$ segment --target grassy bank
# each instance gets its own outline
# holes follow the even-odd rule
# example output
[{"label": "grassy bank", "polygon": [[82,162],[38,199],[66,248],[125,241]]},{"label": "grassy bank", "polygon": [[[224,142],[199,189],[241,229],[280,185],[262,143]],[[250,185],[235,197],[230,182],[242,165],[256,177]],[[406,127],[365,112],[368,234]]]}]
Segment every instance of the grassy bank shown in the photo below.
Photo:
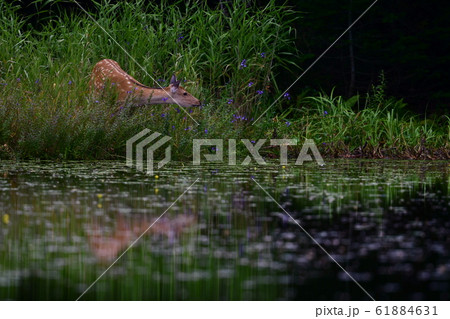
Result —
[{"label": "grassy bank", "polygon": [[[403,113],[402,103],[385,97],[382,84],[364,96],[356,96],[347,100],[332,95],[321,95],[297,97],[286,95],[259,120],[254,121],[282,92],[276,79],[286,72],[301,72],[295,63],[298,51],[294,44],[295,31],[290,28],[291,21],[299,17],[298,13],[270,2],[266,8],[244,7],[236,3],[226,7],[212,9],[198,1],[188,5],[148,4],[138,1],[133,3],[103,4],[91,12],[94,18],[121,46],[113,42],[104,31],[85,14],[59,10],[56,4],[51,14],[37,26],[30,26],[27,20],[19,15],[16,7],[0,3],[0,146],[0,158],[36,159],[108,159],[125,157],[125,141],[145,127],[172,137],[172,158],[185,161],[191,158],[193,138],[257,139],[264,138],[295,138],[301,143],[306,138],[313,138],[323,156],[339,157],[449,158],[450,117],[423,120]],[[156,85],[151,78],[166,86],[173,71],[182,79],[184,88],[204,102],[204,106],[186,109],[199,126],[183,110],[170,106],[148,106],[133,113],[115,112],[111,100],[93,100],[89,97],[87,84],[92,66],[102,58],[114,58],[128,72],[145,84]],[[276,155],[277,149],[266,145],[260,150],[267,155]],[[135,60],[129,58],[119,46],[127,50]],[[238,152],[245,152],[244,145],[238,145]],[[292,148],[292,152],[297,152],[301,146]],[[145,67],[145,73],[135,61]]]}]

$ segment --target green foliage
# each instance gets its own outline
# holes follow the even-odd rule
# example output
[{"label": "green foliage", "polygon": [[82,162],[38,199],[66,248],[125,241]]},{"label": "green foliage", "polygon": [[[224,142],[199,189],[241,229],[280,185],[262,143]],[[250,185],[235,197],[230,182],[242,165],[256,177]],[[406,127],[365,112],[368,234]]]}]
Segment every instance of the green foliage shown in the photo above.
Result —
[{"label": "green foliage", "polygon": [[[184,160],[190,158],[193,138],[252,139],[297,138],[300,144],[306,138],[313,138],[327,156],[364,156],[368,157],[403,156],[414,158],[449,158],[450,121],[448,117],[421,120],[405,113],[403,101],[385,97],[386,81],[382,72],[378,83],[364,99],[357,96],[347,99],[335,95],[299,96],[296,102],[286,95],[256,123],[251,122],[267,109],[279,94],[276,73],[298,70],[291,56],[298,52],[294,44],[295,31],[290,26],[298,15],[288,7],[276,5],[273,0],[262,8],[235,0],[213,10],[200,1],[174,4],[141,1],[112,3],[96,2],[97,10],[91,13],[98,25],[86,14],[55,10],[38,29],[32,29],[18,13],[18,6],[0,3],[0,158],[99,159],[124,157],[126,140],[146,127],[172,137],[173,159]],[[148,106],[133,112],[116,112],[113,99],[106,98],[96,101],[91,99],[87,85],[93,65],[103,58],[113,58],[129,73],[145,84],[166,86],[172,73],[176,73],[188,91],[206,103],[201,107],[181,110],[174,106]],[[261,152],[273,152],[277,150],[264,148]],[[246,152],[241,142],[238,151]],[[48,2],[37,0],[37,6]]]},{"label": "green foliage", "polygon": [[[85,83],[93,65],[102,58],[111,58],[118,61],[122,68],[144,83],[154,85],[153,80],[160,79],[161,85],[166,85],[172,73],[176,72],[179,78],[189,79],[188,86],[192,92],[207,101],[219,97],[233,97],[235,107],[248,111],[253,110],[260,100],[253,98],[257,89],[262,90],[270,82],[276,87],[274,67],[290,70],[297,67],[286,58],[296,53],[293,38],[294,34],[290,25],[296,18],[295,12],[284,6],[277,6],[272,0],[264,9],[253,6],[248,7],[239,1],[228,3],[226,9],[211,9],[201,0],[184,5],[141,1],[112,3],[106,2],[96,3],[97,9],[92,15],[98,25],[91,20],[87,14],[78,15],[65,13],[55,14],[49,22],[43,26],[41,31],[21,32],[26,21],[20,20],[15,12],[17,8],[5,5],[8,10],[2,10],[2,47],[7,49],[0,52],[1,69],[0,75],[4,80],[22,77],[31,83],[39,78],[43,84],[48,76],[57,84],[72,81],[80,85]],[[255,83],[252,87],[248,87],[249,82]]]},{"label": "green foliage", "polygon": [[450,142],[449,137],[450,118],[446,117],[430,120],[421,120],[417,117],[403,111],[404,105],[403,100],[397,100],[385,97],[383,85],[378,85],[364,99],[354,96],[346,100],[339,96],[321,94],[315,97],[306,97],[300,102],[303,107],[296,109],[297,121],[293,122],[293,126],[297,128],[299,141],[309,137],[318,144],[321,151],[329,156],[360,157],[386,157],[421,158],[425,159],[449,157]]},{"label": "green foliage", "polygon": [[[225,8],[210,9],[203,1],[171,4],[165,2],[157,3],[143,1],[111,3],[107,1],[94,3],[97,8],[92,14],[98,25],[87,14],[56,10],[37,30],[29,27],[26,20],[19,16],[18,7],[1,2],[0,7],[0,28],[1,32],[0,73],[0,156],[26,158],[108,158],[123,155],[125,140],[146,126],[171,135],[181,158],[188,152],[193,136],[240,136],[244,122],[249,122],[250,114],[260,111],[260,104],[269,102],[268,91],[258,95],[256,90],[264,90],[268,83],[276,90],[274,68],[290,70],[296,67],[286,58],[296,52],[292,41],[295,34],[289,25],[296,17],[295,12],[285,6],[278,6],[271,0],[264,9],[253,5],[248,6],[238,1],[228,3]],[[196,125],[185,112],[174,107],[151,106],[129,115],[125,112],[115,114],[112,100],[91,101],[87,85],[92,67],[102,58],[113,58],[129,73],[145,84],[166,86],[172,73],[185,80],[183,86],[195,96],[206,102],[202,109],[187,110],[200,125]],[[46,1],[35,1],[36,6],[44,5]]]}]

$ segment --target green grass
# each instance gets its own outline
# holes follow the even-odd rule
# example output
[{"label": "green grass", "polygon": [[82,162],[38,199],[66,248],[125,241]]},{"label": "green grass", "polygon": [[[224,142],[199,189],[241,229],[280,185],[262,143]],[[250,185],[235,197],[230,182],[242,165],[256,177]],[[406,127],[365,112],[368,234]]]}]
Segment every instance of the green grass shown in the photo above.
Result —
[{"label": "green grass", "polygon": [[[35,29],[18,14],[18,7],[0,2],[0,149],[0,158],[31,159],[107,159],[124,157],[126,140],[145,127],[172,136],[173,159],[186,160],[191,158],[192,138],[247,138],[253,140],[261,138],[297,138],[300,145],[305,138],[314,138],[324,156],[398,157],[417,158],[449,158],[450,121],[449,117],[423,120],[398,112],[401,102],[386,98],[381,85],[365,99],[356,96],[349,99],[324,94],[311,97],[283,98],[254,125],[252,119],[256,119],[283,92],[276,80],[288,72],[298,73],[298,49],[295,45],[295,31],[290,26],[300,13],[270,1],[266,7],[244,6],[237,0],[222,8],[209,8],[202,1],[148,4],[143,1],[98,4],[92,14],[95,19],[120,45],[116,43],[84,13],[69,13],[58,9],[58,0],[52,6],[52,14]],[[92,67],[102,58],[111,58],[119,62],[123,69],[145,84],[154,85],[152,78],[164,86],[174,71],[187,90],[205,102],[201,108],[186,109],[197,122],[198,126],[182,110],[167,106],[147,106],[130,115],[126,112],[114,113],[113,101],[107,99],[95,101],[90,98],[87,85]],[[274,153],[277,149],[264,147],[262,153]],[[130,59],[120,46],[127,50],[134,59]],[[242,144],[237,152],[246,151]],[[35,1],[41,7],[46,1]],[[136,61],[146,69],[141,70]]]},{"label": "green grass", "polygon": [[332,157],[394,158],[421,159],[446,159],[450,157],[450,118],[446,116],[423,119],[404,111],[404,103],[400,100],[390,99],[378,94],[375,90],[365,97],[354,96],[346,100],[340,96],[322,94],[318,96],[304,98],[300,103],[302,108],[295,108],[291,114],[300,119],[291,124],[299,131],[298,139],[310,138],[320,145],[320,149],[325,156]]}]

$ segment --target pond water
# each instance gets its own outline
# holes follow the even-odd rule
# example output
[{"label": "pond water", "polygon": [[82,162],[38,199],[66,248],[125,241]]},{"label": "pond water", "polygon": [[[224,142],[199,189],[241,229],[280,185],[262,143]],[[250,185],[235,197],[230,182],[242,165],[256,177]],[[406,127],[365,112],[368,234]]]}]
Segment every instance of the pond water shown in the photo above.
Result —
[{"label": "pond water", "polygon": [[118,162],[0,162],[0,300],[168,300],[372,300],[448,300],[450,296],[450,271],[449,164],[444,162],[344,160],[328,161],[324,167],[311,163],[303,165],[231,166],[211,164],[199,166],[185,163],[172,163],[157,172],[158,178],[141,173]]}]

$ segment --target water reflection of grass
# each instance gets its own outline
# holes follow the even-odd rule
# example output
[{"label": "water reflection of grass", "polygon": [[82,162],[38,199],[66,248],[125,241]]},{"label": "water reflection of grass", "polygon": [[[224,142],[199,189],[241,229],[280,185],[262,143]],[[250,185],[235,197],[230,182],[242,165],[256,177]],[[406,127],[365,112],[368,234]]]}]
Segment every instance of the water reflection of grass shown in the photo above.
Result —
[{"label": "water reflection of grass", "polygon": [[[257,122],[253,122],[282,92],[277,83],[276,72],[298,71],[294,57],[298,53],[294,43],[295,32],[291,28],[292,21],[299,15],[288,7],[276,6],[272,0],[266,8],[246,7],[235,1],[229,10],[212,9],[199,2],[193,2],[185,13],[178,5],[158,5],[141,2],[100,6],[95,17],[146,69],[161,85],[165,85],[172,72],[187,80],[183,85],[193,94],[205,102],[204,106],[187,110],[200,125],[196,125],[181,109],[156,106],[143,108],[131,115],[126,112],[117,112],[110,98],[95,100],[89,98],[87,83],[92,66],[104,57],[116,59],[131,74],[146,84],[155,85],[147,75],[116,46],[112,45],[107,36],[86,15],[74,16],[57,11],[35,31],[17,12],[17,8],[4,2],[0,3],[0,27],[3,31],[0,57],[0,158],[38,159],[111,159],[124,157],[126,140],[145,127],[172,136],[172,158],[180,160],[191,159],[192,139],[197,138],[249,139],[296,138],[299,145],[290,150],[297,154],[305,138],[313,138],[324,156],[333,157],[449,158],[450,119],[446,116],[423,120],[403,113],[403,103],[386,97],[384,93],[384,80],[366,96],[355,96],[347,100],[333,95],[316,95],[296,98],[288,93]],[[266,145],[261,151],[267,156],[277,156],[277,149]],[[246,152],[245,146],[238,143],[238,153]]]},{"label": "water reflection of grass", "polygon": [[[339,275],[327,257],[315,249],[311,243],[250,180],[250,173],[297,219],[337,256],[345,260],[347,251],[354,247],[352,254],[362,254],[368,249],[383,256],[383,267],[389,270],[391,259],[396,260],[399,267],[406,263],[416,263],[417,254],[408,255],[408,250],[398,252],[402,244],[415,252],[422,249],[421,233],[428,234],[430,225],[441,235],[446,207],[436,208],[440,199],[448,198],[449,184],[447,162],[386,162],[349,160],[328,162],[325,169],[312,164],[300,167],[271,165],[262,170],[212,165],[199,167],[169,167],[159,172],[160,178],[156,181],[131,169],[124,169],[122,163],[56,163],[2,164],[0,210],[9,214],[9,222],[0,226],[0,299],[74,299],[105,270],[108,262],[102,262],[96,254],[92,241],[102,244],[120,240],[129,241],[128,233],[137,230],[134,236],[173,201],[193,176],[202,178],[198,185],[169,212],[164,220],[123,257],[83,298],[88,299],[174,300],[185,299],[228,300],[255,299],[264,300],[342,296],[350,292],[354,299],[365,299],[358,289],[346,290],[346,284],[338,282]],[[371,265],[377,263],[354,257],[349,266],[370,288],[382,289],[372,279],[377,274]],[[325,280],[336,289],[336,295],[317,289]],[[429,207],[430,212],[412,212],[418,204]],[[181,217],[190,224],[180,223],[182,231],[177,231],[177,219]],[[347,237],[349,230],[358,241],[354,243]],[[442,241],[435,237],[433,247],[441,245]],[[156,185],[160,190],[157,195],[153,192]],[[124,249],[122,244],[114,254]],[[211,177],[213,167],[216,173]]]}]

